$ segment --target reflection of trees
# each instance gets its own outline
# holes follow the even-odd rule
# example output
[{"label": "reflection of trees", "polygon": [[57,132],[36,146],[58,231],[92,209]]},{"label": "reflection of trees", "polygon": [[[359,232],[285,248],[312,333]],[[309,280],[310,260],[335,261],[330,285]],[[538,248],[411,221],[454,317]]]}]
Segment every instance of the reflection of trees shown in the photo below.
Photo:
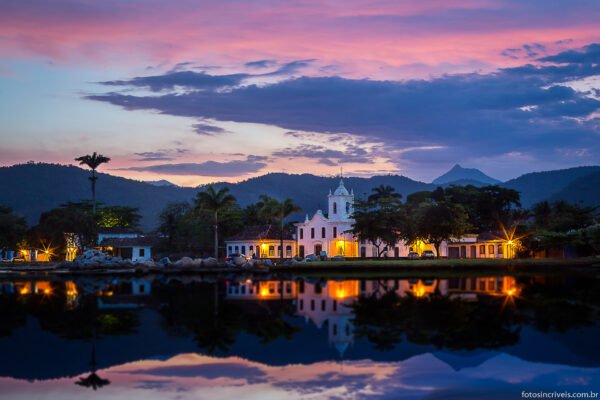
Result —
[{"label": "reflection of trees", "polygon": [[110,380],[102,378],[97,374],[96,346],[96,332],[94,332],[92,344],[91,356],[90,359],[91,373],[85,377],[81,377],[75,384],[88,388],[92,388],[94,390],[101,388],[110,384]]},{"label": "reflection of trees", "polygon": [[365,337],[380,350],[391,349],[404,337],[411,342],[421,344],[432,344],[440,348],[460,349],[495,348],[516,343],[519,338],[519,327],[514,321],[513,307],[506,307],[500,299],[492,299],[475,303],[436,295],[418,298],[410,294],[402,297],[394,292],[389,292],[380,297],[361,297],[354,307],[355,313],[355,334],[359,337]]},{"label": "reflection of trees", "polygon": [[17,294],[12,293],[0,294],[0,336],[10,336],[16,328],[24,325],[26,321],[26,311],[22,303],[19,302],[17,298]]},{"label": "reflection of trees", "polygon": [[565,279],[561,277],[530,277],[521,279],[521,283],[524,288],[522,295],[523,300],[520,301],[520,307],[526,307],[527,315],[534,328],[544,332],[552,331],[565,332],[571,329],[594,324],[598,317],[598,311],[600,307],[600,292],[597,279],[573,278]]},{"label": "reflection of trees", "polygon": [[237,335],[244,331],[259,338],[262,344],[281,338],[290,339],[297,330],[285,320],[285,316],[292,313],[285,302],[233,301],[223,301],[224,289],[220,287],[215,297],[214,283],[195,283],[188,285],[177,285],[163,286],[155,290],[156,295],[160,297],[164,304],[162,311],[165,328],[170,332],[180,333],[181,326],[192,332],[198,346],[209,354],[215,354],[221,352],[227,352],[235,342]]},{"label": "reflection of trees", "polygon": [[81,296],[78,306],[74,308],[67,306],[66,288],[64,282],[52,282],[51,287],[51,294],[40,294],[23,296],[23,301],[29,313],[38,319],[42,329],[58,334],[68,339],[90,339],[95,328],[100,335],[120,335],[133,333],[139,324],[136,314],[128,310],[102,311],[98,310],[96,295],[89,295]]}]

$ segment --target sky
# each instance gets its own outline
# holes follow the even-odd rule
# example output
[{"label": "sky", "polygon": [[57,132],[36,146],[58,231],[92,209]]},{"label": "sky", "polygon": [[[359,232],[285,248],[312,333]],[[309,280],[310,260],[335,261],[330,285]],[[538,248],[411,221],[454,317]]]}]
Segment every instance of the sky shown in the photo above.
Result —
[{"label": "sky", "polygon": [[215,1],[101,0],[3,0],[0,5],[0,166],[31,161],[75,164],[74,157],[96,151],[112,158],[100,171],[140,180],[165,179],[186,187],[216,181],[238,181],[272,172],[334,174],[358,176],[397,174],[428,182],[457,164],[475,168],[504,181],[528,172],[600,164],[600,3],[595,0],[554,1],[550,0],[442,0],[420,1],[380,0],[219,0]]},{"label": "sky", "polygon": [[463,399],[467,400],[484,398],[494,400],[521,397],[522,391],[535,392],[553,392],[588,393],[596,390],[600,375],[598,369],[534,363],[501,353],[477,366],[455,370],[431,353],[421,354],[400,362],[379,362],[368,360],[325,361],[311,364],[291,364],[283,366],[272,366],[236,357],[215,358],[194,353],[185,353],[167,359],[141,360],[101,370],[97,374],[111,383],[95,392],[74,384],[78,377],[31,381],[0,377],[0,383],[3,389],[0,398],[22,399],[59,397],[66,400],[83,398],[148,399],[224,399],[239,398],[257,400],[286,398],[290,400],[312,398],[337,400],[346,398],[365,399]]}]

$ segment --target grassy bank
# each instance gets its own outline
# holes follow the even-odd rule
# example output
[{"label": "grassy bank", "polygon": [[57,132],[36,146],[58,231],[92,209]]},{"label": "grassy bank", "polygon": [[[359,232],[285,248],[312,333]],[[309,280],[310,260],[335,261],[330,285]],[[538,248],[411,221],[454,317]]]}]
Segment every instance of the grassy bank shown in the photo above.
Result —
[{"label": "grassy bank", "polygon": [[442,259],[420,260],[395,259],[391,260],[386,259],[376,260],[371,259],[367,260],[323,261],[300,263],[288,266],[280,266],[273,268],[274,270],[293,269],[336,269],[388,269],[386,270],[396,269],[493,269],[550,268],[571,268],[600,266],[600,258],[592,257],[584,258],[560,259],[514,259],[510,260],[504,259]]}]

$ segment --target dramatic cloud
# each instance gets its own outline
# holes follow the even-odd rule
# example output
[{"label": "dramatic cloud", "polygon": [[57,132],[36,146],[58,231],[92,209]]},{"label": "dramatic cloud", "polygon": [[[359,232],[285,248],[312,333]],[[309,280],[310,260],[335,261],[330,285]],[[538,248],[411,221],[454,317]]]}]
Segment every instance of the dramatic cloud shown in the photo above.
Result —
[{"label": "dramatic cloud", "polygon": [[274,60],[258,60],[249,62],[243,64],[248,68],[258,69],[269,68],[274,66],[278,63]]},{"label": "dramatic cloud", "polygon": [[[366,139],[383,143],[392,151],[412,147],[438,146],[437,158],[451,154],[454,160],[469,157],[492,157],[517,151],[541,158],[566,157],[564,149],[579,149],[577,153],[569,152],[571,160],[577,157],[583,162],[598,162],[600,147],[598,136],[598,119],[593,117],[600,108],[600,101],[586,93],[567,86],[568,82],[600,75],[600,65],[581,62],[593,59],[597,46],[589,46],[576,54],[583,54],[587,58],[577,58],[569,52],[558,54],[556,60],[546,57],[544,61],[562,61],[568,58],[576,59],[577,63],[562,65],[528,65],[504,69],[488,74],[457,74],[426,80],[391,81],[357,80],[334,77],[304,77],[286,80],[264,86],[251,85],[226,91],[196,91],[183,94],[168,93],[158,96],[136,96],[118,93],[94,95],[87,98],[119,105],[130,110],[147,109],[173,115],[206,118],[226,121],[251,122],[275,125],[288,129],[336,134],[349,133]],[[311,157],[326,165],[334,165],[333,159],[357,162],[370,162],[364,150],[354,149],[349,152],[338,152],[314,146],[295,147],[273,153],[278,157]],[[402,156],[407,159],[423,155],[407,153]],[[529,46],[530,52],[541,47]],[[293,138],[297,133],[288,133]]]},{"label": "dramatic cloud", "polygon": [[266,167],[268,163],[264,162],[269,158],[261,156],[249,156],[244,160],[237,160],[221,162],[213,161],[208,161],[200,163],[186,163],[160,164],[145,166],[137,166],[119,169],[122,170],[144,172],[152,172],[163,175],[185,175],[198,176],[221,177],[235,177],[257,172]]},{"label": "dramatic cloud", "polygon": [[192,127],[198,135],[201,135],[211,136],[224,133],[228,132],[226,130],[220,127],[203,123],[193,124]]},{"label": "dramatic cloud", "polygon": [[135,156],[140,157],[135,161],[163,161],[172,160],[175,158],[171,156],[170,156],[165,152],[161,151],[157,151],[155,152],[146,152],[134,153]]},{"label": "dramatic cloud", "polygon": [[[366,149],[356,146],[349,146],[344,151],[329,149],[320,145],[315,145],[306,144],[296,147],[291,147],[279,151],[273,152],[272,156],[292,159],[295,158],[306,158],[317,159],[317,162],[324,165],[333,166],[345,163],[371,163],[372,159]],[[332,159],[336,160],[337,162],[332,161]]]},{"label": "dramatic cloud", "polygon": [[243,73],[219,75],[211,75],[205,72],[181,71],[179,69],[189,66],[190,62],[179,63],[170,71],[162,75],[138,77],[128,80],[118,80],[101,82],[101,84],[109,86],[124,86],[149,89],[156,92],[181,88],[189,90],[205,90],[213,91],[219,89],[231,88],[239,85],[246,80],[274,77],[285,77],[298,72],[307,67],[316,60],[312,59],[298,60],[285,63],[281,65],[273,71],[260,74],[249,74]]},{"label": "dramatic cloud", "polygon": [[576,63],[580,64],[593,63],[600,63],[600,44],[591,44],[579,50],[570,50],[560,53],[556,55],[549,56],[539,59],[543,61],[559,63]]}]

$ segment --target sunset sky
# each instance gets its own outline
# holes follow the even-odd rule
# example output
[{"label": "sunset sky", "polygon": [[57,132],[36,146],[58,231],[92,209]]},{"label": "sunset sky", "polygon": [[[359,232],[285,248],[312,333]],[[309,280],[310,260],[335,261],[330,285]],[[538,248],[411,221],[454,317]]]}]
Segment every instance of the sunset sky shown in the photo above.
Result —
[{"label": "sunset sky", "polygon": [[113,158],[101,171],[142,180],[164,179],[187,186],[214,181],[236,181],[270,172],[337,174],[342,166],[346,175],[400,174],[428,182],[458,163],[466,167],[475,167],[499,179],[509,179],[526,172],[600,163],[600,3],[596,0],[551,1],[441,0],[437,1],[359,0],[158,1],[154,0],[3,0],[0,4],[0,165],[10,165],[30,161],[73,163],[76,156],[96,151]]}]

